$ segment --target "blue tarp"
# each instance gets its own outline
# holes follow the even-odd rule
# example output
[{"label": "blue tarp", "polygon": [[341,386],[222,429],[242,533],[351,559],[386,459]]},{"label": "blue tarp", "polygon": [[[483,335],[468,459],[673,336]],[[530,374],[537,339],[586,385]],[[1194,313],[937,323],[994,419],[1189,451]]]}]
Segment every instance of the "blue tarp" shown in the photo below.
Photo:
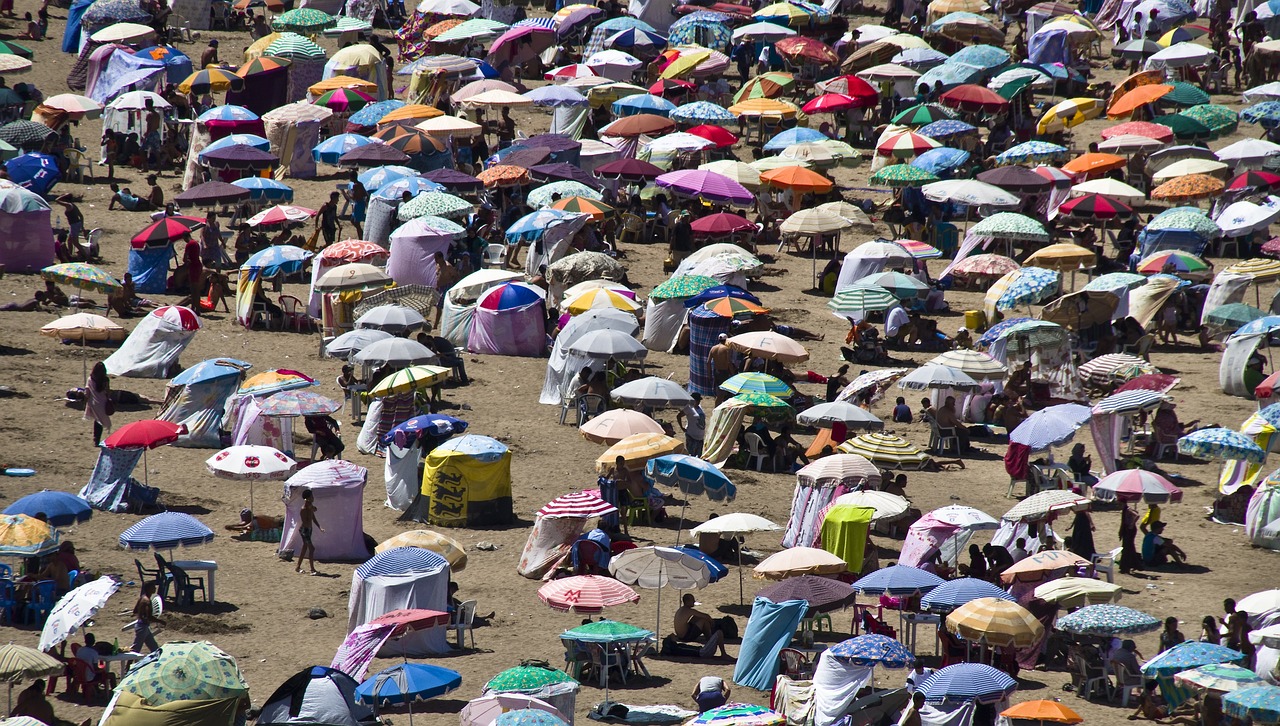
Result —
[{"label": "blue tarp", "polygon": [[1071,59],[1071,55],[1068,43],[1068,34],[1066,30],[1058,29],[1051,29],[1037,33],[1028,41],[1028,59],[1033,63],[1043,65],[1057,63],[1068,64]]},{"label": "blue tarp", "polygon": [[94,0],[76,0],[69,9],[61,46],[64,53],[78,54],[80,50],[81,28],[81,19],[88,8],[93,4]]},{"label": "blue tarp", "polygon": [[169,259],[174,255],[173,249],[168,246],[157,248],[131,249],[129,255],[128,271],[134,281],[136,291],[140,293],[166,293],[167,276]]},{"label": "blue tarp", "polygon": [[801,600],[793,600],[776,603],[757,597],[754,601],[751,616],[742,637],[742,642],[733,677],[736,684],[764,691],[772,688],[776,676],[779,671],[778,660],[779,652],[790,644],[793,634],[806,613],[807,603]]},{"label": "blue tarp", "polygon": [[193,73],[193,64],[190,58],[174,47],[167,46],[151,46],[141,49],[134,55],[143,59],[157,61],[164,66],[166,73],[166,81],[171,84],[179,84]]},{"label": "blue tarp", "polygon": [[697,558],[709,566],[710,578],[709,582],[714,583],[721,579],[728,573],[728,569],[711,555],[703,552],[695,546],[687,545],[680,545],[675,548],[681,550]]}]

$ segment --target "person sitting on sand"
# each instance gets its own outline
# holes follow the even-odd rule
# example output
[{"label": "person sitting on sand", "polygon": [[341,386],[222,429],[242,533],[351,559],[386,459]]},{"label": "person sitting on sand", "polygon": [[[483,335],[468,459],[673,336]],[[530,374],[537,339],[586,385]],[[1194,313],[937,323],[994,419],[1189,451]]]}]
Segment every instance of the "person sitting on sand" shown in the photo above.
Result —
[{"label": "person sitting on sand", "polygon": [[[52,705],[45,696],[46,681],[42,679],[36,679],[31,686],[19,692],[14,706],[10,713],[10,717],[28,716],[50,726],[74,726],[73,722],[59,719],[55,716]],[[93,720],[86,718],[78,726],[88,726]]]},{"label": "person sitting on sand", "polygon": [[1156,690],[1159,683],[1155,680],[1149,680],[1145,685],[1138,705],[1134,712],[1127,718],[1131,720],[1149,720],[1163,724],[1170,724],[1179,723],[1193,725],[1199,722],[1193,715],[1187,714],[1172,716],[1167,706],[1159,702],[1156,697]]},{"label": "person sitting on sand", "polygon": [[674,613],[674,634],[681,642],[700,642],[706,640],[700,656],[705,658],[715,653],[717,648],[721,657],[729,657],[723,643],[724,635],[716,626],[711,617],[695,608],[696,602],[692,594],[686,593],[682,598],[682,606]]},{"label": "person sitting on sand", "polygon": [[45,289],[35,291],[33,298],[21,303],[10,303],[0,308],[0,310],[7,311],[34,312],[45,306],[64,308],[71,306],[71,302],[65,293],[52,281],[45,281]]},{"label": "person sitting on sand", "polygon": [[1142,558],[1145,565],[1152,566],[1159,566],[1167,564],[1172,560],[1176,564],[1185,564],[1187,559],[1185,552],[1178,547],[1172,540],[1162,536],[1166,526],[1164,522],[1157,521],[1151,525],[1151,530],[1144,535],[1142,546]]}]

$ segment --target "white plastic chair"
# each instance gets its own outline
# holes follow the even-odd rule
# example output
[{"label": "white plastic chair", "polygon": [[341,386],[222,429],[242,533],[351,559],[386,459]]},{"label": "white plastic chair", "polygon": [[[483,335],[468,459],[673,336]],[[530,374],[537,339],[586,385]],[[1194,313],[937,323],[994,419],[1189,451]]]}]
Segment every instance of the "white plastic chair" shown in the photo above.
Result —
[{"label": "white plastic chair", "polygon": [[1142,674],[1135,674],[1129,671],[1125,665],[1112,659],[1111,665],[1116,677],[1115,686],[1122,699],[1122,708],[1128,708],[1131,694],[1135,688],[1139,691],[1139,698],[1141,698],[1141,693],[1145,686],[1145,679]]},{"label": "white plastic chair", "polygon": [[484,262],[489,267],[496,267],[501,268],[506,264],[507,246],[503,244],[489,244],[486,248]]},{"label": "white plastic chair", "polygon": [[757,434],[749,432],[744,434],[744,440],[748,449],[748,465],[753,469],[757,471],[763,472],[765,464],[768,459],[767,450],[761,437]]},{"label": "white plastic chair", "polygon": [[446,627],[455,633],[457,648],[463,648],[464,634],[470,636],[471,647],[475,649],[473,622],[477,605],[476,599],[461,602],[455,614],[455,620]]},{"label": "white plastic chair", "polygon": [[1105,553],[1095,553],[1091,559],[1095,573],[1101,573],[1106,575],[1107,582],[1114,583],[1115,566],[1115,562],[1120,555],[1122,548],[1117,548]]}]

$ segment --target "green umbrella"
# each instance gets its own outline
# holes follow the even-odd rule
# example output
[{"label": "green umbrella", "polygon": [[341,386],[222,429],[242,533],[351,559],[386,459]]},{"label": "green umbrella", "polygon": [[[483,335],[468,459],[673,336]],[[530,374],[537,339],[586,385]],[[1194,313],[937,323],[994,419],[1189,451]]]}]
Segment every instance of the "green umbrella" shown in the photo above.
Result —
[{"label": "green umbrella", "polygon": [[761,393],[776,397],[792,395],[794,392],[790,386],[775,376],[757,372],[746,372],[737,374],[729,378],[720,386],[721,390],[734,394]]},{"label": "green umbrella", "polygon": [[652,299],[672,299],[693,297],[710,288],[719,285],[719,281],[710,277],[694,275],[682,275],[668,279],[653,289],[648,296]]},{"label": "green umbrella", "polygon": [[1216,104],[1205,103],[1183,110],[1180,115],[1191,118],[1203,124],[1216,134],[1220,136],[1232,133],[1236,130],[1239,122],[1238,114],[1228,107]]},{"label": "green umbrella", "polygon": [[547,667],[535,665],[521,665],[501,672],[492,678],[485,686],[485,690],[500,693],[524,693],[535,692],[551,685],[563,683],[576,683],[576,681],[565,672]]},{"label": "green umbrella", "polygon": [[883,311],[898,305],[898,299],[890,292],[884,288],[869,286],[855,286],[839,291],[833,299],[828,302],[828,307],[837,314],[851,314],[869,311]]},{"label": "green umbrella", "polygon": [[923,297],[929,290],[929,286],[915,278],[900,272],[888,271],[867,276],[855,281],[854,284],[860,286],[882,288],[900,299],[905,300]]},{"label": "green umbrella", "polygon": [[220,700],[247,696],[248,688],[234,659],[210,642],[170,642],[138,662],[119,683],[119,690],[132,692],[152,707],[183,700]]},{"label": "green umbrella", "polygon": [[774,419],[786,419],[794,415],[794,411],[788,403],[777,397],[769,394],[748,392],[737,394],[731,399],[745,404],[753,408],[752,414],[758,417]]},{"label": "green umbrella", "polygon": [[929,124],[939,120],[955,118],[955,114],[941,106],[934,104],[917,104],[900,112],[891,119],[891,123],[902,125],[917,126]]},{"label": "green umbrella", "polygon": [[400,206],[398,216],[401,221],[408,221],[415,218],[425,216],[455,217],[473,212],[474,205],[466,200],[444,192],[425,192]]},{"label": "green umbrella", "polygon": [[1221,228],[1201,210],[1193,207],[1178,207],[1162,212],[1146,226],[1146,230],[1153,231],[1173,229],[1180,230],[1190,230],[1206,238],[1219,236],[1222,232]]},{"label": "green umbrella", "polygon": [[1003,85],[996,91],[998,95],[1007,100],[1011,100],[1037,80],[1037,76],[1029,75],[1018,78]]},{"label": "green umbrella", "polygon": [[266,48],[265,54],[274,57],[311,59],[322,59],[326,57],[325,51],[319,45],[302,35],[291,32],[284,32]]},{"label": "green umbrella", "polygon": [[1208,312],[1203,321],[1208,325],[1227,330],[1233,331],[1250,322],[1267,316],[1266,312],[1243,303],[1231,303],[1214,308]]},{"label": "green umbrella", "polygon": [[1176,138],[1182,140],[1209,139],[1215,136],[1210,128],[1194,118],[1180,114],[1169,114],[1153,118],[1153,122],[1168,127],[1174,134]]},{"label": "green umbrella", "polygon": [[312,8],[300,8],[286,12],[275,19],[272,24],[272,28],[279,32],[290,31],[302,34],[312,34],[335,26],[337,22],[336,18],[322,11]]},{"label": "green umbrella", "polygon": [[30,60],[34,58],[34,54],[31,49],[12,41],[0,41],[0,54],[10,54],[19,56]]},{"label": "green umbrella", "polygon": [[1158,100],[1184,106],[1192,106],[1210,103],[1210,95],[1194,84],[1179,81],[1167,84],[1173,86],[1173,90]]},{"label": "green umbrella", "polygon": [[877,186],[902,187],[921,186],[927,183],[939,181],[939,177],[925,170],[909,164],[896,164],[882,169],[874,174],[870,180],[872,184]]},{"label": "green umbrella", "polygon": [[560,638],[564,639],[584,642],[605,643],[610,643],[642,640],[654,636],[654,632],[628,624],[605,619],[580,626],[564,632]]},{"label": "green umbrella", "polygon": [[1030,217],[1021,214],[1010,212],[1000,212],[982,220],[969,231],[976,235],[1003,239],[1045,242],[1050,241],[1050,235],[1041,223]]}]

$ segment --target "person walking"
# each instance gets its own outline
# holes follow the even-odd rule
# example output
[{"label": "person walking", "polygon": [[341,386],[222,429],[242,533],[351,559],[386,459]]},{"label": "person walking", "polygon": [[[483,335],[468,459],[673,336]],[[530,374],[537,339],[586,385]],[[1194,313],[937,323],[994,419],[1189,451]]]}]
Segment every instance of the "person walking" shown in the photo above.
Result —
[{"label": "person walking", "polygon": [[684,407],[677,415],[677,422],[685,432],[685,446],[689,456],[700,457],[702,453],[705,434],[705,413],[701,405],[701,395],[697,393],[691,394],[692,402]]},{"label": "person walking", "polygon": [[163,608],[163,602],[156,593],[156,583],[148,582],[143,585],[138,599],[135,604],[132,613],[135,619],[132,625],[134,632],[134,640],[131,648],[132,652],[141,653],[144,645],[152,652],[158,650],[159,646],[153,634],[151,624],[160,622],[160,614]]},{"label": "person walking", "polygon": [[315,565],[315,547],[312,540],[313,530],[317,529],[321,532],[325,532],[323,528],[318,525],[317,510],[314,504],[312,491],[308,488],[302,491],[303,506],[300,512],[301,523],[299,533],[302,543],[295,572],[301,574],[304,559],[310,558],[310,567],[309,574],[318,575]]}]

